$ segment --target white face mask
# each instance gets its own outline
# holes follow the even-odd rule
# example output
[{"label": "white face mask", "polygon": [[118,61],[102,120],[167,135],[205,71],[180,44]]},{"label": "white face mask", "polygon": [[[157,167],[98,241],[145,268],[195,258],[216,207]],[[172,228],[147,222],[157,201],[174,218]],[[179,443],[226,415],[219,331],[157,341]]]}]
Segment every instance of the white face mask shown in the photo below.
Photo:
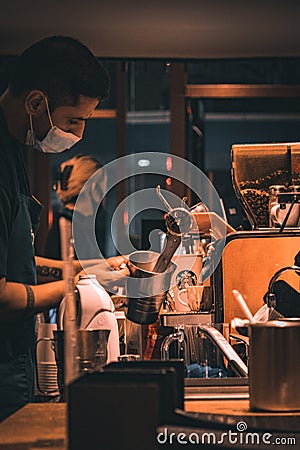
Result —
[{"label": "white face mask", "polygon": [[81,138],[70,132],[66,132],[55,126],[53,124],[49,109],[47,98],[45,97],[47,112],[49,120],[51,127],[44,139],[41,141],[37,138],[33,129],[32,115],[29,116],[30,122],[30,128],[27,132],[26,139],[26,144],[31,146],[36,149],[44,153],[60,153],[70,148],[78,142]]}]

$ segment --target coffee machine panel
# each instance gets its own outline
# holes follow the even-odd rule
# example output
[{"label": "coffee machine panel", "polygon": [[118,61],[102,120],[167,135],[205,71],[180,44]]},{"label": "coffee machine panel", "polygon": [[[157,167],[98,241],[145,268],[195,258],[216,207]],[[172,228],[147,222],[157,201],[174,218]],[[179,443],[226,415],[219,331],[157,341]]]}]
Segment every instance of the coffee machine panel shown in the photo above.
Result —
[{"label": "coffee machine panel", "polygon": [[[282,233],[274,229],[246,231],[234,233],[227,237],[221,260],[213,278],[216,301],[218,305],[217,309],[217,321],[229,323],[236,317],[244,319],[243,312],[233,296],[232,290],[238,290],[246,301],[253,316],[264,304],[264,297],[267,292],[270,279],[277,270],[283,267],[293,265],[295,257],[299,251],[300,245],[300,230],[287,230]],[[298,291],[300,287],[300,278],[294,272],[285,273],[281,278]]]}]

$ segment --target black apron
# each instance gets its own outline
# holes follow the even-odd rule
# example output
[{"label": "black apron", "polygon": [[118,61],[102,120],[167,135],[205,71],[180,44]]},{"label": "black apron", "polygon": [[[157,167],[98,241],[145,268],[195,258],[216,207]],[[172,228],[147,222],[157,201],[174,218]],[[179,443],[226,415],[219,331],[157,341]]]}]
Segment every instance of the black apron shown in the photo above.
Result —
[{"label": "black apron", "polygon": [[[35,317],[25,319],[3,324],[0,323],[0,421],[29,402],[34,401],[34,376],[35,354]],[[36,270],[34,254],[34,236],[38,227],[41,204],[33,198],[20,193],[19,206],[9,239],[6,281],[32,285],[36,285]]]}]

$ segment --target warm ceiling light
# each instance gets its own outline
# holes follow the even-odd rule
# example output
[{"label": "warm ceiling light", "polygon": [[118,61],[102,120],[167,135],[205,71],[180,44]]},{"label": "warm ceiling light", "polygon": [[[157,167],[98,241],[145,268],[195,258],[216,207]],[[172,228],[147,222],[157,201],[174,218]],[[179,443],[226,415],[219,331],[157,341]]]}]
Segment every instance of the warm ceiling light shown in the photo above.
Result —
[{"label": "warm ceiling light", "polygon": [[150,165],[150,161],[147,159],[142,159],[138,160],[138,165],[141,167],[148,167]]},{"label": "warm ceiling light", "polygon": [[172,159],[169,155],[166,159],[166,167],[167,171],[171,171],[172,169]]}]

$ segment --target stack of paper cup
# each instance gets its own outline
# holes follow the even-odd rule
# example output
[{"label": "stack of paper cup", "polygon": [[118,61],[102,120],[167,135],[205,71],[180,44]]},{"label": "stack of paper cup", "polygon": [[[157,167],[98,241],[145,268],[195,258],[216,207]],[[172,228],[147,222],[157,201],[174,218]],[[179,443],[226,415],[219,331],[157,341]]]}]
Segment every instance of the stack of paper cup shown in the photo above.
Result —
[{"label": "stack of paper cup", "polygon": [[53,341],[53,330],[57,329],[57,324],[42,323],[38,323],[37,330],[36,355],[36,373],[35,394],[38,395],[54,396],[59,395],[57,377],[57,369]]}]

